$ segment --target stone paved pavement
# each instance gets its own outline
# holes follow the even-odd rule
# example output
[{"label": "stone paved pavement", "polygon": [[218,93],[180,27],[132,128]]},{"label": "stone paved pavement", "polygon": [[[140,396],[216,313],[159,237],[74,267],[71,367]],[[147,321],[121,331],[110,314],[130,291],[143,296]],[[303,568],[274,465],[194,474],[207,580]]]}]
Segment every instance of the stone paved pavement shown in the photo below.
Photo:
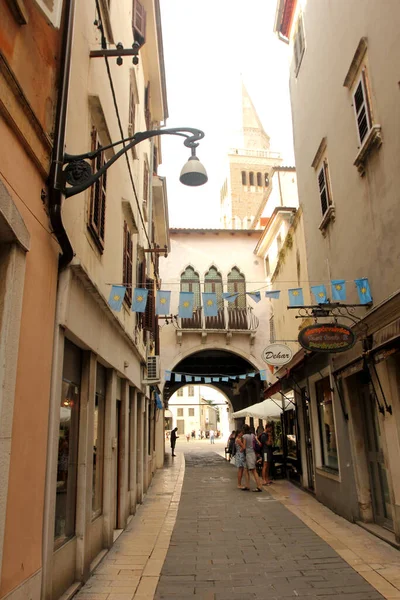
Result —
[{"label": "stone paved pavement", "polygon": [[248,600],[252,599],[287,600],[297,598],[304,600],[375,600],[384,598],[323,540],[269,493],[256,494],[235,489],[236,470],[217,454],[201,448],[185,452],[186,464],[185,475],[177,518],[155,596],[157,600],[169,598],[190,598],[195,595],[204,600]]}]

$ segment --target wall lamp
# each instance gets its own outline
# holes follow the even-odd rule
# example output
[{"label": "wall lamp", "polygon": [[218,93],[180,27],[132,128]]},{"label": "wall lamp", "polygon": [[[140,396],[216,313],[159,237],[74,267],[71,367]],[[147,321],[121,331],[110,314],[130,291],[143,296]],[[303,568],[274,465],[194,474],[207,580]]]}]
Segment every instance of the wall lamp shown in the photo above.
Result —
[{"label": "wall lamp", "polygon": [[[132,137],[125,138],[119,141],[91,152],[78,155],[64,154],[63,163],[66,167],[63,171],[63,178],[62,191],[66,198],[76,195],[90,187],[106,172],[109,167],[132,148],[141,142],[152,137],[163,135],[177,135],[185,138],[184,145],[191,149],[191,155],[181,171],[180,178],[181,183],[190,186],[199,186],[204,184],[209,180],[205,168],[196,156],[196,150],[199,140],[203,139],[205,134],[201,130],[190,128],[169,128],[135,133]],[[127,144],[122,148],[95,173],[92,172],[92,166],[86,159],[93,160],[104,151],[113,147],[125,143]]]}]

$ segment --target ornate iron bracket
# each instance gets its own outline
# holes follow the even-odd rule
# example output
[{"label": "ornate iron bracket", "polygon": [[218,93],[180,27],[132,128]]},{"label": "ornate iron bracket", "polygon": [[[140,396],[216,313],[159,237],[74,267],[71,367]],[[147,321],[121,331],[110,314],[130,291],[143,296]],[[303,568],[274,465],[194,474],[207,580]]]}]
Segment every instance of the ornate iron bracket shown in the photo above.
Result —
[{"label": "ornate iron bracket", "polygon": [[[108,168],[118,160],[122,155],[127,153],[132,147],[149,138],[164,135],[176,135],[185,138],[184,145],[191,149],[192,156],[195,156],[195,150],[198,146],[200,140],[204,138],[204,132],[200,130],[191,128],[171,128],[167,129],[153,130],[142,132],[138,132],[131,137],[125,138],[119,141],[100,148],[92,152],[88,152],[77,155],[73,155],[66,153],[63,160],[63,165],[66,165],[63,174],[62,191],[67,198],[75,195],[91,187],[106,172]],[[103,152],[120,144],[125,145],[95,173],[92,173],[92,169],[91,165],[86,159],[92,160]],[[72,187],[65,187],[67,183]]]},{"label": "ornate iron bracket", "polygon": [[288,306],[287,310],[298,310],[299,314],[294,317],[297,318],[312,318],[316,320],[319,318],[334,318],[335,321],[341,318],[349,319],[353,324],[357,324],[363,319],[355,314],[355,308],[368,307],[373,303],[365,304],[353,304],[333,303],[329,302],[329,303],[315,305],[295,306]]}]

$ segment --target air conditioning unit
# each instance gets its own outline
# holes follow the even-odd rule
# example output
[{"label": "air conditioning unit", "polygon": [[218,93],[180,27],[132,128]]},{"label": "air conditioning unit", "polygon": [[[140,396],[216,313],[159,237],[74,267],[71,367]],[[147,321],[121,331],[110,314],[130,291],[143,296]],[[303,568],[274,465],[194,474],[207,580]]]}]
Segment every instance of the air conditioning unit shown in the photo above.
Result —
[{"label": "air conditioning unit", "polygon": [[152,384],[160,382],[160,375],[159,356],[152,355],[154,356],[148,356],[146,361],[147,371],[147,377],[143,379],[143,383],[148,384]]}]

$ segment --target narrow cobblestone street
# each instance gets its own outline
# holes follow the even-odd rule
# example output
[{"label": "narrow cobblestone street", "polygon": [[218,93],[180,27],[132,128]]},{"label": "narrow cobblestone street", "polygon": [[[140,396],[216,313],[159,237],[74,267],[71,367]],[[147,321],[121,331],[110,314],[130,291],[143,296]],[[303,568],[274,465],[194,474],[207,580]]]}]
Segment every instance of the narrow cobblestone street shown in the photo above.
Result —
[{"label": "narrow cobblestone street", "polygon": [[188,598],[195,595],[208,600],[264,598],[279,600],[296,597],[311,600],[326,600],[334,598],[360,600],[376,600],[382,597],[325,542],[269,493],[255,494],[235,489],[236,470],[217,454],[206,451],[186,452],[186,466],[184,483],[176,523],[155,598]]},{"label": "narrow cobblestone street", "polygon": [[371,600],[400,598],[400,557],[398,551],[359,527],[346,521],[288,482],[280,479],[260,495],[236,489],[236,469],[223,459],[223,443],[181,442],[177,445],[177,458],[166,457],[166,467],[157,473],[142,506],[76,598],[80,600],[140,600],[199,597],[204,600],[253,599],[284,600],[294,598],[309,600]]}]

